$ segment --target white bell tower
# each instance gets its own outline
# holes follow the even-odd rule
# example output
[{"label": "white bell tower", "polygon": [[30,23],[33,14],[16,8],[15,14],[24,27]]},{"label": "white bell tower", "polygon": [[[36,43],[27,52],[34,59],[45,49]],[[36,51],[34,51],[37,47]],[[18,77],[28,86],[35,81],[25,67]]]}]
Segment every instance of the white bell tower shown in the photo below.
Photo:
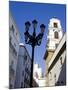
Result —
[{"label": "white bell tower", "polygon": [[57,47],[63,35],[63,33],[60,20],[56,18],[52,18],[52,20],[51,18],[48,25],[48,29],[47,40],[47,50],[53,50],[54,51]]}]

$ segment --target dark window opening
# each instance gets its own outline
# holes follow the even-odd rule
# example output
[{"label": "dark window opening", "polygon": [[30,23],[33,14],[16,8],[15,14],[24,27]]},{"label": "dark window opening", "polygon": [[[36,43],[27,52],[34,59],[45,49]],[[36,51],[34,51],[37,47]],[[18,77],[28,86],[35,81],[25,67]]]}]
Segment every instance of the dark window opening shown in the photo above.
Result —
[{"label": "dark window opening", "polygon": [[55,45],[57,49],[58,44],[55,44]]},{"label": "dark window opening", "polygon": [[11,29],[14,34],[14,27],[13,24]]},{"label": "dark window opening", "polygon": [[54,36],[57,40],[58,38],[58,32],[56,30],[54,33]]},{"label": "dark window opening", "polygon": [[18,33],[16,31],[16,37]]},{"label": "dark window opening", "polygon": [[24,71],[22,71],[22,76],[24,76]]},{"label": "dark window opening", "polygon": [[56,79],[56,74],[54,76]]},{"label": "dark window opening", "polygon": [[21,82],[21,88],[23,88],[23,82]]},{"label": "dark window opening", "polygon": [[10,84],[9,88],[11,89],[12,88],[12,84]]},{"label": "dark window opening", "polygon": [[54,23],[54,27],[57,28],[58,27],[57,23]]},{"label": "dark window opening", "polygon": [[63,64],[62,59],[62,57],[60,57],[60,61],[61,65]]},{"label": "dark window opening", "polygon": [[62,84],[65,82],[61,81],[61,85]]},{"label": "dark window opening", "polygon": [[27,60],[27,55],[26,56],[25,54],[24,59]]}]

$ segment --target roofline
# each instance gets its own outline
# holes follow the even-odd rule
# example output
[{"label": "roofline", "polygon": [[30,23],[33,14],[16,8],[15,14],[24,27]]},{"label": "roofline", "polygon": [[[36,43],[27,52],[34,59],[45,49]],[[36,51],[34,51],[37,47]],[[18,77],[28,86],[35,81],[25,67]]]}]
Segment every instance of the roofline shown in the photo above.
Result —
[{"label": "roofline", "polygon": [[19,46],[25,48],[26,51],[30,59],[31,59],[31,58],[27,50],[25,45],[22,43],[20,43]]},{"label": "roofline", "polygon": [[19,43],[19,46],[26,46],[22,43]]}]

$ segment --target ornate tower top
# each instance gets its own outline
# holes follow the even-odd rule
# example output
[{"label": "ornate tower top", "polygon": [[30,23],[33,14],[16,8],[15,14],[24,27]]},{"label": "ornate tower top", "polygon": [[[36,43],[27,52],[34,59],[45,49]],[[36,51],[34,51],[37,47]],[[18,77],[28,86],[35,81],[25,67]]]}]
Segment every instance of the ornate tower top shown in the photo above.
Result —
[{"label": "ornate tower top", "polygon": [[48,29],[47,40],[47,50],[50,50],[55,51],[55,50],[57,47],[63,35],[63,33],[60,20],[56,18],[52,18],[52,20],[51,18],[48,25]]},{"label": "ornate tower top", "polygon": [[62,29],[61,25],[60,20],[56,18],[51,18],[53,19],[50,19],[49,23],[48,28],[54,28],[57,29],[55,28]]}]

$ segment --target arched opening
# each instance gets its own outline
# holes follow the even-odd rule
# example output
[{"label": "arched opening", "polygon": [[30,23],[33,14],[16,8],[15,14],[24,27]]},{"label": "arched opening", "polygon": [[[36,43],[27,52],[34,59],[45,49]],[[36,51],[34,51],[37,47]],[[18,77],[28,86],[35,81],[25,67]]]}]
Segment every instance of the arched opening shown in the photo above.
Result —
[{"label": "arched opening", "polygon": [[58,32],[56,31],[54,32],[54,36],[57,40],[59,37],[58,36]]}]

